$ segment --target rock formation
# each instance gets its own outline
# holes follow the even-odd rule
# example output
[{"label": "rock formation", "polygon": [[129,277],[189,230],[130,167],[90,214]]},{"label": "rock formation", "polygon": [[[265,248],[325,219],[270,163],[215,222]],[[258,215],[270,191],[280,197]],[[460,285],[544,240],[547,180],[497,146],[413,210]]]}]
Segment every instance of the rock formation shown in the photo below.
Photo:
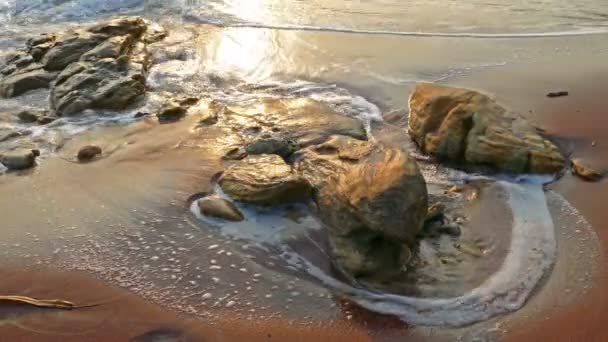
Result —
[{"label": "rock formation", "polygon": [[439,160],[468,167],[483,167],[500,172],[550,174],[559,172],[564,166],[564,159],[555,145],[538,134],[534,128],[521,116],[509,111],[486,95],[470,90],[425,83],[418,84],[410,98],[409,134],[424,152],[433,155]]}]

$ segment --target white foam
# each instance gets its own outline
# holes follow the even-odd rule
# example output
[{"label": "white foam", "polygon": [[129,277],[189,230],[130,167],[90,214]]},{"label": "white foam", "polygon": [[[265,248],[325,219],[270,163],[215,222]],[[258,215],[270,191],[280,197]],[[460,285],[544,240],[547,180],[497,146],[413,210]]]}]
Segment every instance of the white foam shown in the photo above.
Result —
[{"label": "white foam", "polygon": [[322,32],[343,33],[373,35],[406,36],[404,37],[432,37],[455,38],[474,38],[497,39],[532,38],[565,37],[604,34],[608,34],[608,29],[598,28],[561,31],[547,32],[521,33],[487,33],[465,32],[432,32],[410,31],[370,30],[341,27],[315,26],[313,25],[296,25],[288,24],[276,25],[257,23],[229,23],[219,24],[215,21],[210,21],[199,16],[187,15],[184,18],[191,21],[228,28],[248,28],[267,29],[291,31],[305,31]]},{"label": "white foam", "polygon": [[[303,270],[333,290],[348,296],[362,306],[373,311],[397,316],[409,323],[420,325],[438,325],[459,326],[485,320],[497,315],[514,311],[522,307],[540,281],[551,269],[556,257],[556,242],[553,222],[548,209],[542,185],[526,183],[517,184],[503,181],[498,182],[508,195],[508,200],[513,216],[512,239],[509,252],[501,268],[480,286],[461,296],[450,298],[420,298],[378,293],[354,287],[341,282],[329,275],[284,244],[277,246],[283,250],[282,258],[295,268]],[[232,231],[229,233],[242,235],[242,231]],[[279,240],[264,240],[268,242]]]}]

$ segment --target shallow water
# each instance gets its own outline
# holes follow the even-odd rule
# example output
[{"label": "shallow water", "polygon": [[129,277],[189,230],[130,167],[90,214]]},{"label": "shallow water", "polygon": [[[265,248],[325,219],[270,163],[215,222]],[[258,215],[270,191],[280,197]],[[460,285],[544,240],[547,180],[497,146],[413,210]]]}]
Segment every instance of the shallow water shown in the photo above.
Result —
[{"label": "shallow water", "polygon": [[[158,126],[148,119],[133,119],[135,111],[155,111],[169,92],[195,95],[239,105],[261,98],[312,97],[364,122],[376,139],[399,145],[408,143],[402,127],[386,118],[407,111],[407,93],[417,81],[434,81],[488,90],[527,114],[532,97],[544,98],[546,91],[605,69],[608,52],[608,3],[601,1],[572,2],[564,1],[505,1],[493,4],[486,1],[190,1],[0,1],[0,22],[6,29],[0,32],[0,55],[21,44],[27,36],[119,14],[141,14],[164,25],[172,34],[152,48],[155,64],[149,76],[150,95],[144,103],[123,113],[91,113],[79,118],[62,119],[44,128],[19,124],[7,113],[23,107],[46,107],[47,91],[36,92],[13,100],[0,100],[0,126],[22,129],[26,137],[0,144],[2,150],[24,145],[41,148],[45,152],[39,169],[31,175],[0,175],[0,206],[11,213],[2,219],[2,254],[6,263],[24,266],[40,265],[86,271],[158,304],[214,321],[226,311],[243,319],[262,320],[278,317],[308,321],[352,317],[354,313],[341,307],[344,297],[376,312],[393,314],[412,324],[461,326],[517,310],[528,301],[540,297],[551,303],[555,298],[534,295],[547,285],[565,306],[584,293],[593,276],[593,262],[598,256],[596,237],[586,221],[563,197],[551,195],[547,204],[540,185],[503,183],[507,196],[495,189],[480,198],[491,198],[494,204],[482,209],[469,205],[471,239],[483,236],[490,252],[481,261],[470,257],[457,266],[420,268],[417,279],[409,279],[402,294],[383,294],[346,285],[333,273],[321,227],[304,207],[291,207],[269,212],[253,207],[244,208],[250,221],[230,226],[191,214],[189,196],[215,190],[205,184],[223,167],[217,161],[217,152],[207,148],[205,137],[193,137],[190,120],[171,126]],[[464,179],[459,173],[422,162],[425,179],[438,188]],[[96,143],[109,153],[103,161],[85,166],[72,163],[75,151],[84,143]],[[441,242],[425,241],[427,262],[436,262],[449,252]],[[573,259],[558,252],[574,246],[590,252]],[[458,335],[488,332],[484,323]],[[520,311],[526,313],[543,305],[534,303]],[[580,233],[568,235],[574,225]],[[550,280],[561,276],[557,285]]]},{"label": "shallow water", "polygon": [[243,24],[291,27],[303,26],[312,28],[396,32],[449,33],[534,33],[598,31],[607,28],[608,4],[601,0],[586,0],[573,2],[565,0],[524,1],[520,0],[491,1],[483,0],[462,1],[456,0],[409,1],[387,0],[357,1],[246,0],[182,0],[169,2],[156,0],[103,1],[79,0],[51,1],[47,0],[29,0],[23,1],[3,0],[0,5],[5,18],[15,20],[38,20],[42,18],[54,20],[70,20],[90,16],[112,14],[119,12],[147,12],[192,17],[219,24]]}]

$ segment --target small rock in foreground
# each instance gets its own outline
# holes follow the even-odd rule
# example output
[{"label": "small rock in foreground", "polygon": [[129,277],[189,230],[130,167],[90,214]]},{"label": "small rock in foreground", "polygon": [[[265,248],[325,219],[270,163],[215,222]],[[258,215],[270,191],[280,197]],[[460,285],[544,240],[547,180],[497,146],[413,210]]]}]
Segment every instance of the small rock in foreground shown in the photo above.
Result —
[{"label": "small rock in foreground", "polygon": [[244,216],[236,206],[232,202],[215,195],[213,196],[206,197],[198,201],[198,206],[202,214],[212,217],[223,219],[229,221],[235,222],[239,222],[244,220]]},{"label": "small rock in foreground", "polygon": [[80,149],[77,155],[77,157],[78,161],[83,162],[88,162],[92,160],[97,156],[102,154],[102,150],[99,146],[90,145],[84,147]]}]

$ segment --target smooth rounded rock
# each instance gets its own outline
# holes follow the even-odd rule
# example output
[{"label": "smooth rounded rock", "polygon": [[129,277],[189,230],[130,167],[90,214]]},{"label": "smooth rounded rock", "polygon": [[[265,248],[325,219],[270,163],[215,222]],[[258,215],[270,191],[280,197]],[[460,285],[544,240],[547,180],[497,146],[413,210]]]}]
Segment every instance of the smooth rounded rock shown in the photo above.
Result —
[{"label": "smooth rounded rock", "polygon": [[82,147],[78,152],[77,157],[78,161],[83,162],[88,162],[92,160],[98,156],[102,154],[102,149],[99,147],[94,145],[90,145],[88,146]]},{"label": "smooth rounded rock", "polygon": [[207,216],[212,217],[223,219],[229,221],[235,222],[239,222],[244,220],[244,216],[236,206],[235,204],[229,201],[218,196],[210,196],[199,200],[197,203],[200,210],[202,214]]}]

